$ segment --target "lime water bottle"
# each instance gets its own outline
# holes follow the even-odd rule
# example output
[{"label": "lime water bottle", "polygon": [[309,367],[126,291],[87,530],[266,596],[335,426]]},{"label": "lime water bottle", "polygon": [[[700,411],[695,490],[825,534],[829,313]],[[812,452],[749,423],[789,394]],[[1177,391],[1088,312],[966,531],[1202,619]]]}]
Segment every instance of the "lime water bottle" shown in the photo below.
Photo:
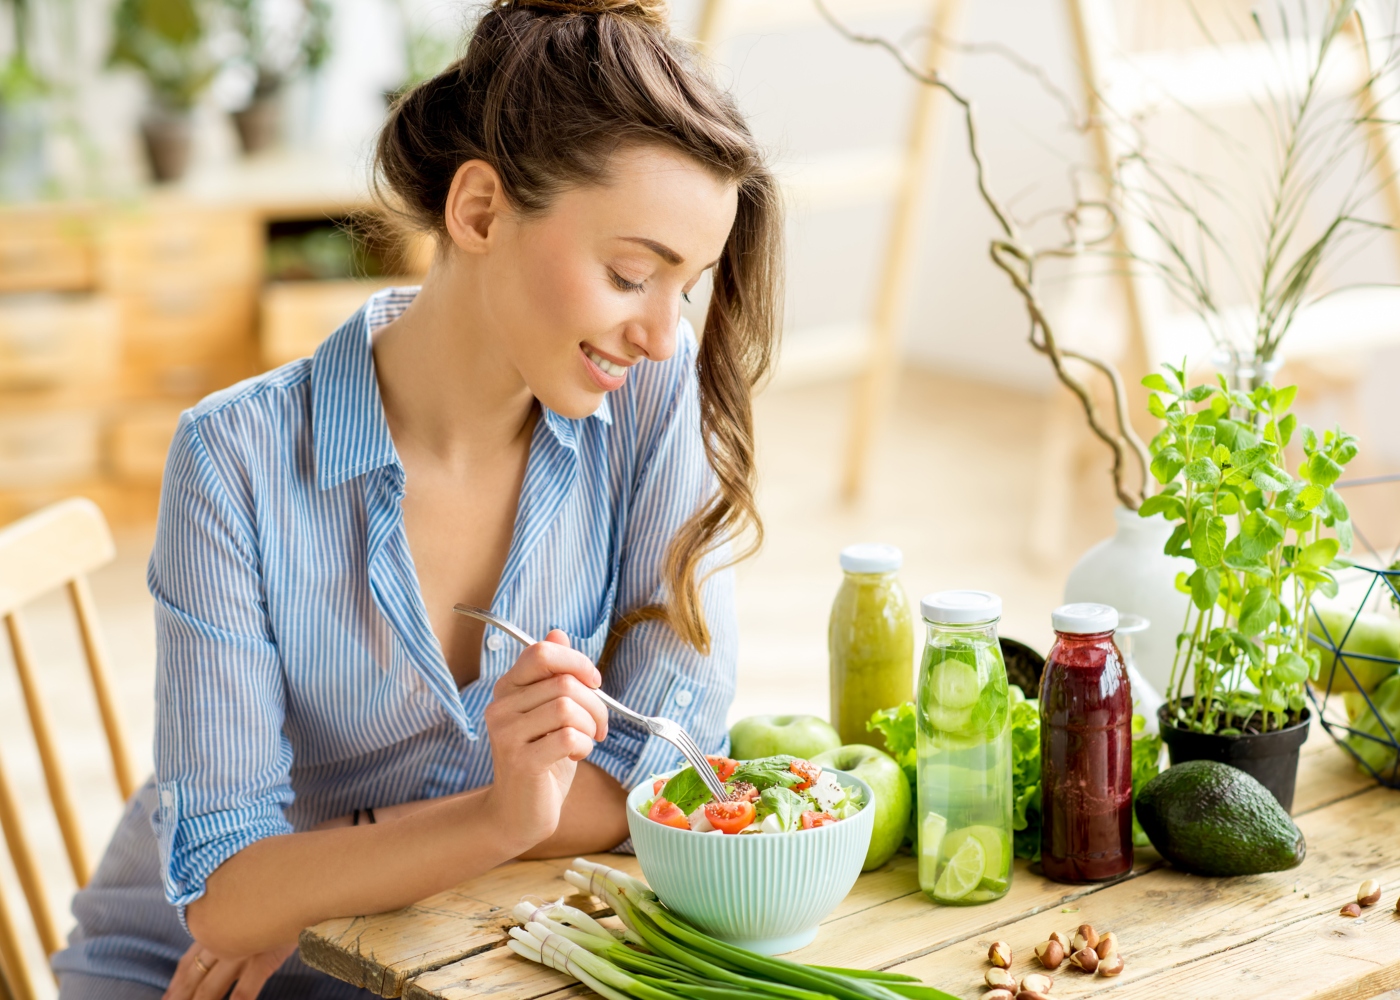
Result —
[{"label": "lime water bottle", "polygon": [[957,590],[930,594],[920,602],[926,626],[926,643],[919,672],[916,706],[917,738],[918,877],[921,889],[939,904],[971,905],[999,898],[1009,890],[1012,867],[1012,770],[1008,680],[996,630],[1001,611],[1001,598],[985,591]]}]

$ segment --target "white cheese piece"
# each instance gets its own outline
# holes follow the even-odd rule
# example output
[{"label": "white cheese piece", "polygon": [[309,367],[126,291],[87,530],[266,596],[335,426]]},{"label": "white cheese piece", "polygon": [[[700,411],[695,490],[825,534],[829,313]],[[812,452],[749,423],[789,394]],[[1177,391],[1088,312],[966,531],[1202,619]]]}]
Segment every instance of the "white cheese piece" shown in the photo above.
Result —
[{"label": "white cheese piece", "polygon": [[691,830],[695,832],[705,833],[717,830],[710,822],[705,814],[704,807],[702,806],[696,809],[688,818]]}]

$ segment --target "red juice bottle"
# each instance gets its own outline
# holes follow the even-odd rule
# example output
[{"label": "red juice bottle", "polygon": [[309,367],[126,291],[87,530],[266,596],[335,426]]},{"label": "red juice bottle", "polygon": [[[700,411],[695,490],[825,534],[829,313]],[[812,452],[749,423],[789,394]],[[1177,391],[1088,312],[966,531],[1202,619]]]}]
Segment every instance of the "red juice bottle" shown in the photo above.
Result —
[{"label": "red juice bottle", "polygon": [[1057,638],[1047,658],[1040,689],[1042,775],[1041,866],[1046,877],[1066,884],[1108,881],[1129,873],[1133,865],[1131,764],[1131,727],[1132,701],[1127,671],[1112,636],[1118,622],[1118,612],[1105,604],[1080,603],[1061,606],[1051,614]]}]

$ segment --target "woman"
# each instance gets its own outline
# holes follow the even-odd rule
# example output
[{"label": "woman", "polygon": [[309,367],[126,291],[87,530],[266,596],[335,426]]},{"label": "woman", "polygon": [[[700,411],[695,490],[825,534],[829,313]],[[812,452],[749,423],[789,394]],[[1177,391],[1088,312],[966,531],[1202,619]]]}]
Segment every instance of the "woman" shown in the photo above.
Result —
[{"label": "woman", "polygon": [[[80,928],[57,961],[63,999],[366,995],[300,965],[292,950],[300,929],[333,916],[399,908],[514,858],[609,850],[626,839],[625,790],[675,761],[671,748],[608,716],[592,690],[601,685],[632,708],[681,720],[709,750],[721,750],[735,657],[730,541],[756,523],[749,392],[766,369],[776,329],[779,223],[775,187],[737,110],[669,34],[662,0],[498,0],[480,20],[464,59],[398,103],[378,140],[377,179],[398,209],[437,235],[438,253],[422,287],[381,291],[308,358],[213,395],[183,416],[170,451],[149,578],[158,624],[156,776],[133,800],[93,883],[74,902]],[[546,640],[520,653],[501,633],[453,616],[455,602],[488,606]],[[679,303],[709,269],[714,286],[702,340],[679,319]]]}]

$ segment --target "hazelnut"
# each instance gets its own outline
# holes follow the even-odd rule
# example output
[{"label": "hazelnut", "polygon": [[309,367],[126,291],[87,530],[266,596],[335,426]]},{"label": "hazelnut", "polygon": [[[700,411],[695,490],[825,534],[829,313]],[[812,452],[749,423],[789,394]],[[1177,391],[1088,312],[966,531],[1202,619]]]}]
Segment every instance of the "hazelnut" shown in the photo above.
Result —
[{"label": "hazelnut", "polygon": [[[1036,946],[1035,953],[1043,967],[1051,971],[1057,970],[1064,960],[1066,952],[1060,942],[1053,938]],[[1400,912],[1400,903],[1396,908]]]},{"label": "hazelnut", "polygon": [[1341,916],[1354,918],[1361,916],[1361,907],[1355,902],[1349,902],[1343,906],[1339,912]]},{"label": "hazelnut", "polygon": [[1098,973],[1100,976],[1111,977],[1119,975],[1123,971],[1124,965],[1124,961],[1121,955],[1116,952],[1113,952],[1102,960],[1098,966]]},{"label": "hazelnut", "polygon": [[1118,943],[1115,932],[1108,932],[1100,938],[1094,948],[1102,961],[1118,951]]},{"label": "hazelnut", "polygon": [[1004,969],[1009,968],[1012,963],[1013,956],[1011,947],[1007,942],[997,941],[990,946],[987,957],[993,966]]},{"label": "hazelnut", "polygon": [[1099,938],[1093,927],[1088,924],[1081,924],[1071,940],[1072,952],[1088,949],[1094,949],[1098,942]]},{"label": "hazelnut", "polygon": [[985,975],[985,983],[994,989],[1006,989],[1014,996],[1019,990],[1018,982],[1004,968],[992,967]]},{"label": "hazelnut", "polygon": [[1066,956],[1070,955],[1074,950],[1070,937],[1058,931],[1054,931],[1049,935],[1049,940],[1057,942]]},{"label": "hazelnut", "polygon": [[1379,882],[1374,879],[1369,879],[1361,883],[1357,896],[1358,905],[1365,907],[1373,905],[1379,901],[1381,894],[1381,888]]},{"label": "hazelnut", "polygon": [[1021,995],[1026,995],[1028,990],[1032,993],[1041,994],[1049,993],[1053,985],[1053,981],[1051,977],[1040,974],[1031,974],[1024,977],[1020,983]]},{"label": "hazelnut", "polygon": [[1099,963],[1099,958],[1096,952],[1091,948],[1083,948],[1073,953],[1070,957],[1071,964],[1088,973],[1094,973]]},{"label": "hazelnut", "polygon": [[1039,992],[1023,990],[1018,996],[1018,1000],[1050,1000],[1045,994]]},{"label": "hazelnut", "polygon": [[1396,908],[1396,912],[1400,914],[1400,898],[1397,898]]},{"label": "hazelnut", "polygon": [[1013,1000],[1017,995],[1006,989],[997,988],[983,994],[981,1000]]}]

